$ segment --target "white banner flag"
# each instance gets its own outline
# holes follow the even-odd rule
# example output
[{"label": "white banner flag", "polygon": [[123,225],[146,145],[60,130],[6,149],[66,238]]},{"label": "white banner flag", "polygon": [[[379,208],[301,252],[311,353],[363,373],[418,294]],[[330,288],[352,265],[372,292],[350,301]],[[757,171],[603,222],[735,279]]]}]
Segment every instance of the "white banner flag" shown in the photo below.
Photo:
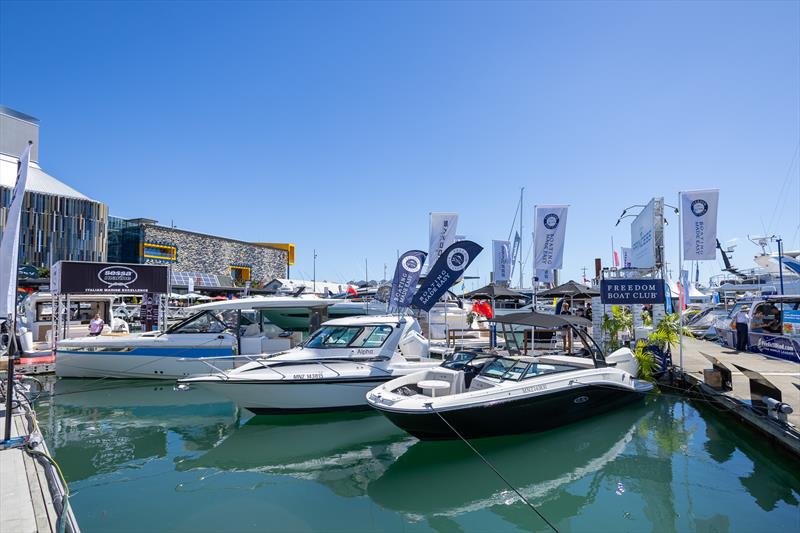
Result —
[{"label": "white banner flag", "polygon": [[568,206],[563,205],[555,206],[536,206],[534,225],[534,269],[539,270],[550,270],[562,268],[565,234]]},{"label": "white banner flag", "polygon": [[632,268],[632,251],[630,247],[621,247],[622,263],[622,268]]},{"label": "white banner flag", "polygon": [[494,282],[506,282],[510,280],[511,274],[511,253],[510,251],[511,245],[510,241],[505,241],[493,240],[493,262]]},{"label": "white banner flag", "polygon": [[443,251],[455,242],[458,214],[456,213],[435,212],[430,214],[429,253],[427,260],[429,271],[433,264],[437,261]]},{"label": "white banner flag", "polygon": [[656,263],[655,244],[655,226],[656,222],[655,207],[655,199],[652,199],[642,211],[636,217],[631,224],[631,266],[637,268],[654,268]]},{"label": "white banner flag", "polygon": [[711,260],[716,259],[717,217],[719,189],[689,191],[681,193],[681,213],[683,240],[683,260]]},{"label": "white banner flag", "polygon": [[32,144],[29,143],[20,156],[20,164],[14,189],[13,189],[0,245],[0,318],[14,319],[16,314],[16,281],[18,274],[18,255],[22,205],[26,186]]}]

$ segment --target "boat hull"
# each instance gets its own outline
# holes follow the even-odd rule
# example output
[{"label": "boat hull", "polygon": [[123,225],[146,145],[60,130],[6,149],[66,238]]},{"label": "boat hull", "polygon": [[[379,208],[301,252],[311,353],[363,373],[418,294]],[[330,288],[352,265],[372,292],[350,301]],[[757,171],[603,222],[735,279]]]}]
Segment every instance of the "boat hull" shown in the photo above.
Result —
[{"label": "boat hull", "polygon": [[397,376],[373,376],[375,377],[332,380],[284,380],[244,382],[240,380],[194,380],[190,383],[226,396],[242,407],[257,414],[286,414],[369,409],[366,399],[367,392]]},{"label": "boat hull", "polygon": [[[194,357],[210,357],[230,355],[230,349],[202,349],[194,348],[191,354],[173,349],[164,350],[164,355],[139,355],[136,350],[129,352],[85,352],[57,351],[55,365],[56,375],[60,377],[87,378],[108,378],[169,379],[173,380],[199,374],[209,374],[213,369],[201,361],[186,360],[187,355]],[[214,361],[214,365],[221,370],[232,368],[232,362],[228,360]]]},{"label": "boat hull", "polygon": [[645,395],[625,388],[586,386],[542,395],[530,396],[514,400],[494,402],[477,406],[444,410],[423,412],[417,411],[396,411],[374,404],[372,405],[396,425],[421,440],[455,440],[459,436],[443,421],[441,416],[465,438],[476,438],[543,431],[597,415],[642,399]]}]

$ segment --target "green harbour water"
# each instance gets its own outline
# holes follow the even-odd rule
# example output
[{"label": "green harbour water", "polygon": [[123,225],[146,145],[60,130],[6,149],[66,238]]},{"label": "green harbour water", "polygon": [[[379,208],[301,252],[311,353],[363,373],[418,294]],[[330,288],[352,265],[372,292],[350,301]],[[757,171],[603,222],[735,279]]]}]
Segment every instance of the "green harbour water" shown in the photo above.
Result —
[{"label": "green harbour water", "polygon": [[[53,397],[42,396],[35,406],[47,442],[71,487],[71,502],[83,532],[150,531],[194,532],[199,531],[422,531],[457,532],[548,531],[547,527],[463,442],[421,442],[399,430],[375,412],[256,417],[223,398],[200,390],[175,391],[171,382],[94,380],[61,380],[51,384]],[[561,531],[666,531],[759,532],[800,531],[800,464],[706,405],[671,395],[659,395],[619,411],[543,433],[474,440],[473,445]]]}]

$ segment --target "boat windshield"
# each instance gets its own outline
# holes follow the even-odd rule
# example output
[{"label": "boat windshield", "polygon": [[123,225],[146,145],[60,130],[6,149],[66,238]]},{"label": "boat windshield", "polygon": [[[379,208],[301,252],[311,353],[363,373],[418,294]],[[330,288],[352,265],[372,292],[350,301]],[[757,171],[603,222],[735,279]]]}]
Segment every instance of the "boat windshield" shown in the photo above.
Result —
[{"label": "boat windshield", "polygon": [[386,341],[394,328],[388,325],[371,325],[369,326],[323,326],[306,342],[305,347],[310,348],[374,348],[380,348]]},{"label": "boat windshield", "polygon": [[503,379],[519,380],[529,365],[529,362],[514,359],[504,358],[498,358],[486,364],[479,375],[496,378]]},{"label": "boat windshield", "polygon": [[230,328],[223,321],[210,311],[206,311],[190,317],[168,329],[166,333],[221,333]]}]

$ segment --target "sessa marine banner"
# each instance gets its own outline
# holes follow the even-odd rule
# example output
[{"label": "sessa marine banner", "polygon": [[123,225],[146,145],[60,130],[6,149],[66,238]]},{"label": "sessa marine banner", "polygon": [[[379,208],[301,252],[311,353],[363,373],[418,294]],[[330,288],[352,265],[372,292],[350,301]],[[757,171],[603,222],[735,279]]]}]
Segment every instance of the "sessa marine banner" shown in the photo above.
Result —
[{"label": "sessa marine banner", "polygon": [[425,311],[429,311],[451,286],[455,284],[483,248],[472,241],[465,240],[456,242],[444,250],[439,258],[430,269],[426,278],[413,299],[413,305]]},{"label": "sessa marine banner", "polygon": [[506,282],[510,280],[511,272],[511,254],[510,250],[511,244],[509,241],[505,241],[493,240],[493,262],[494,282]]},{"label": "sessa marine banner", "polygon": [[458,220],[458,214],[445,212],[431,212],[430,217],[429,244],[429,255],[431,262],[435,262],[446,248],[450,246],[456,239],[456,231]]},{"label": "sessa marine banner", "polygon": [[534,269],[539,270],[552,270],[562,268],[568,205],[556,205],[554,206],[536,206],[534,225]]},{"label": "sessa marine banner", "polygon": [[683,238],[683,260],[714,260],[716,257],[717,217],[719,189],[689,191],[681,193],[681,214]]},{"label": "sessa marine banner", "polygon": [[393,280],[389,302],[389,310],[393,312],[410,305],[416,290],[417,283],[419,279],[427,254],[420,250],[411,250],[406,252],[398,259]]},{"label": "sessa marine banner", "polygon": [[164,294],[169,293],[169,266],[163,265],[108,263],[68,261],[59,261],[51,268],[51,291],[55,294],[143,294],[147,293]]}]

